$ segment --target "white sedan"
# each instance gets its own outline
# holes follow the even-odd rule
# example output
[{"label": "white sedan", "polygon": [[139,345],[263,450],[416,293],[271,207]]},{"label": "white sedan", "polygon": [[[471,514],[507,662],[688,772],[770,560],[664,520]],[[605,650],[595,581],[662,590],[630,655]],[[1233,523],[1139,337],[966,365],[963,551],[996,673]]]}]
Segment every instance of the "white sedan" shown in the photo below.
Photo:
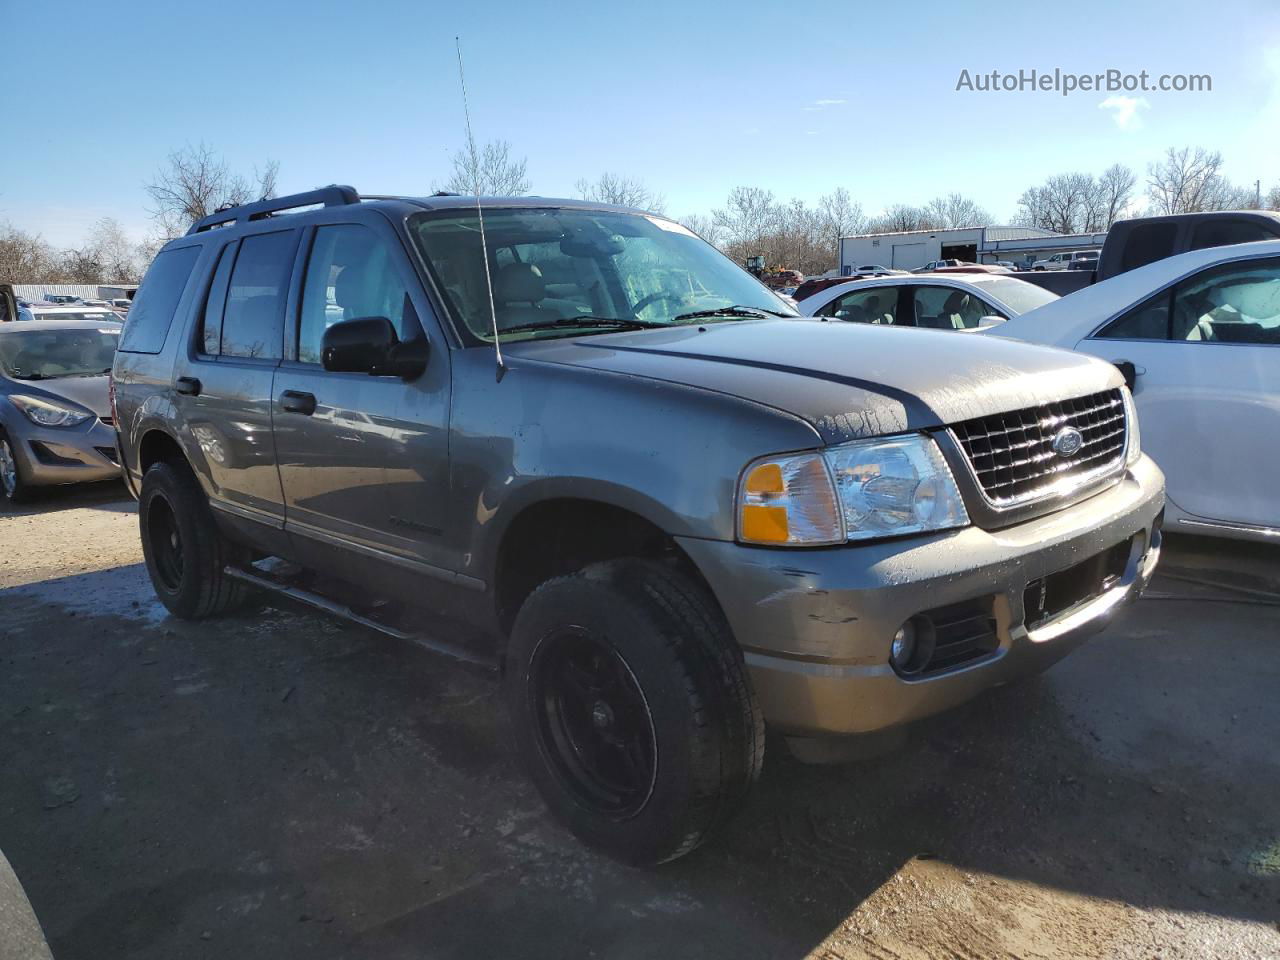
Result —
[{"label": "white sedan", "polygon": [[981,273],[909,275],[856,280],[826,288],[799,302],[798,308],[802,315],[876,324],[972,331],[1011,318],[1059,299],[1057,295],[1038,286],[1006,275]]},{"label": "white sedan", "polygon": [[993,335],[1071,348],[1103,358],[1119,366],[1134,387],[1144,450],[1165,470],[1169,502],[1165,521],[1171,530],[1280,542],[1280,312],[1280,241],[1266,241],[1192,251],[1144,266],[1077,292],[998,327]]}]

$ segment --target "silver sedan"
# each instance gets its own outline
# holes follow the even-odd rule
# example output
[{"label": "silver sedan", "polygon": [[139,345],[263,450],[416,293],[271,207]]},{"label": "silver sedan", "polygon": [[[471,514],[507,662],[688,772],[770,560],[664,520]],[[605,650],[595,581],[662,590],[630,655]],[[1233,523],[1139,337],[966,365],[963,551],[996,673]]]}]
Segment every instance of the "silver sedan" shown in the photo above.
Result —
[{"label": "silver sedan", "polygon": [[21,501],[34,487],[108,479],[119,476],[120,469],[108,395],[108,376],[122,328],[118,324],[74,320],[38,321],[0,324],[0,492],[11,501]]}]

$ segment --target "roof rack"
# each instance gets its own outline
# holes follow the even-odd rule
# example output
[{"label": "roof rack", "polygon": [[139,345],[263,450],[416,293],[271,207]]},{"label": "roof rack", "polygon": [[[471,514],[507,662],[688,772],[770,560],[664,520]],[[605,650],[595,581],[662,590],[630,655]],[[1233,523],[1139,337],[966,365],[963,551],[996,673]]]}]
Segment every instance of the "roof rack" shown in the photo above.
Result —
[{"label": "roof rack", "polygon": [[349,186],[331,185],[313,191],[259,201],[218,211],[199,220],[187,231],[187,235],[203,232],[217,226],[242,220],[249,221],[264,219],[274,213],[296,208],[321,204],[327,207],[360,203],[360,197],[354,188]]}]

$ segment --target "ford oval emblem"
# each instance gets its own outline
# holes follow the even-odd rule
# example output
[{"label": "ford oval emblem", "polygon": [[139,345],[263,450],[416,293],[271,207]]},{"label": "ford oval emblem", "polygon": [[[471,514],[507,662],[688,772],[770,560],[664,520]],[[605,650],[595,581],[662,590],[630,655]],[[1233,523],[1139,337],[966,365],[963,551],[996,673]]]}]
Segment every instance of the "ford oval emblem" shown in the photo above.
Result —
[{"label": "ford oval emblem", "polygon": [[1084,439],[1080,430],[1071,426],[1066,426],[1055,434],[1051,443],[1051,447],[1055,454],[1064,458],[1070,458],[1076,455],[1083,447]]}]

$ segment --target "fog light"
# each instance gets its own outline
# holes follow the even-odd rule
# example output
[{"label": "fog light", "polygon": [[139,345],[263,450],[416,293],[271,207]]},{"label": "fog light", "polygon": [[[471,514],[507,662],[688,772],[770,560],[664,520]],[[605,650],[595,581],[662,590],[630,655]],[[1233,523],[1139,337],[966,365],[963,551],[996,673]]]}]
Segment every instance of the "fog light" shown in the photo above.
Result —
[{"label": "fog light", "polygon": [[891,646],[891,662],[898,670],[904,670],[910,662],[915,651],[916,643],[916,631],[913,622],[909,621],[896,631]]},{"label": "fog light", "polygon": [[935,643],[935,631],[931,620],[926,616],[917,615],[909,619],[896,632],[892,640],[890,652],[890,662],[896,672],[905,676],[918,673],[927,665],[933,654]]}]

